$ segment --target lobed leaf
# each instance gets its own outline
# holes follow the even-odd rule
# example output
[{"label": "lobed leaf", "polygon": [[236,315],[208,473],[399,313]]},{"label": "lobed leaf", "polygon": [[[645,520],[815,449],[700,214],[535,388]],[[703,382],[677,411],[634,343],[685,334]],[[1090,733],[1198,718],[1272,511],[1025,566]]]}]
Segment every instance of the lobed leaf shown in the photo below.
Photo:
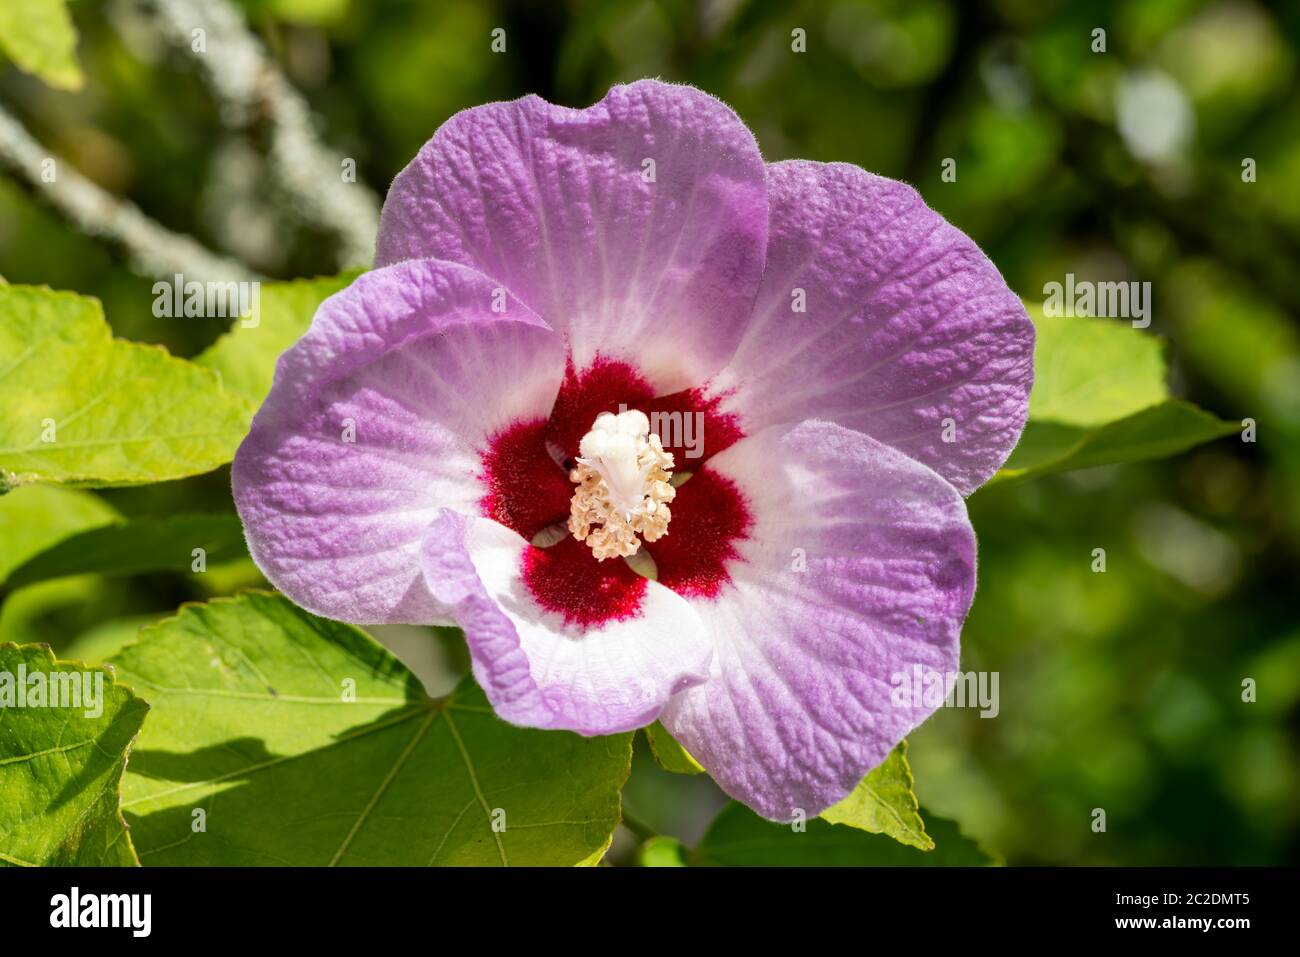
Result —
[{"label": "lobed leaf", "polygon": [[605,854],[620,816],[619,792],[630,770],[631,734],[597,738],[516,728],[497,719],[480,689],[468,678],[447,698],[430,700],[413,674],[372,638],[351,626],[314,617],[274,594],[252,593],[183,608],[178,617],[142,630],[138,641],[111,658],[123,680],[149,695],[154,708],[125,780],[123,805],[144,864],[419,865],[592,864]]},{"label": "lobed leaf", "polygon": [[167,353],[164,348],[113,339],[97,300],[38,287],[0,286],[0,406],[6,410],[0,421],[0,491],[36,481],[85,486],[131,485],[164,481],[209,471],[229,461],[246,432],[252,409],[245,400],[223,389],[218,375]]}]

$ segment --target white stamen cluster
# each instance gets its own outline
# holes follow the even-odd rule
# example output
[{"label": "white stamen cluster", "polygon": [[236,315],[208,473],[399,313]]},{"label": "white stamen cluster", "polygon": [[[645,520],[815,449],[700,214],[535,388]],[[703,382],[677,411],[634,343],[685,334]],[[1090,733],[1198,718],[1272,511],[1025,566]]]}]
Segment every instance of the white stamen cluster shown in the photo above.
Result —
[{"label": "white stamen cluster", "polygon": [[673,455],[664,451],[659,435],[651,434],[647,416],[636,409],[618,413],[601,413],[581,441],[576,465],[569,478],[578,485],[571,501],[570,532],[590,547],[596,558],[629,557],[638,553],[642,539],[650,543],[665,535],[671,514],[667,504],[675,498],[675,488],[669,484],[674,463]]}]

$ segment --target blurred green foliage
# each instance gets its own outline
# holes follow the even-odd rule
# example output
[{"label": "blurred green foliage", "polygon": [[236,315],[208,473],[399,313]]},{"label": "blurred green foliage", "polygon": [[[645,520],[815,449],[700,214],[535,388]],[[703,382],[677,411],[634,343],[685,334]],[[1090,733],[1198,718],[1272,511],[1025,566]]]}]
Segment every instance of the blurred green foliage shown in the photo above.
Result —
[{"label": "blurred green foliage", "polygon": [[[920,802],[1011,863],[1238,864],[1300,861],[1300,283],[1300,98],[1297,94],[1300,5],[1242,0],[1071,2],[1064,0],[776,0],[545,2],[462,0],[242,0],[252,25],[312,107],[324,141],[358,163],[359,176],[380,193],[438,125],[458,109],[530,92],[576,107],[597,100],[610,84],[647,75],[695,83],[728,101],[753,129],[767,157],[846,161],[916,184],[931,204],[976,238],[1026,300],[1041,299],[1043,283],[1064,278],[1152,281],[1155,333],[1167,340],[1174,392],[1228,420],[1255,419],[1257,443],[1228,438],[1172,460],[1096,469],[987,488],[970,501],[981,550],[979,592],[964,638],[964,668],[1000,672],[1000,714],[945,709],[910,739]],[[71,3],[85,85],[79,93],[53,89],[7,65],[0,72],[0,100],[51,150],[161,223],[278,278],[335,274],[334,240],[300,224],[264,168],[266,129],[229,133],[190,59],[166,46],[133,0]],[[117,333],[195,356],[225,330],[214,321],[154,319],[150,278],[133,274],[113,251],[74,230],[12,179],[0,177],[0,277],[99,296]],[[159,572],[114,582],[88,575],[34,585],[9,595],[0,614],[0,638],[110,651],[136,624],[172,613],[179,603],[259,581],[246,562],[213,577]],[[640,745],[626,803],[638,827],[696,843],[722,802],[707,779],[661,772]],[[125,517],[230,509],[227,471],[181,482],[101,493]],[[493,28],[506,29],[506,53],[489,50]],[[1257,702],[1242,702],[1243,679],[1257,682]],[[1093,809],[1106,810],[1107,832],[1092,831]],[[1106,573],[1092,571],[1094,548],[1107,551]],[[792,51],[793,30],[806,31],[806,53]],[[633,860],[636,846],[623,841],[614,856]],[[942,177],[945,158],[956,160],[956,181]],[[1242,181],[1244,159],[1254,160],[1256,180]],[[1105,29],[1106,52],[1094,52],[1096,28]]]}]

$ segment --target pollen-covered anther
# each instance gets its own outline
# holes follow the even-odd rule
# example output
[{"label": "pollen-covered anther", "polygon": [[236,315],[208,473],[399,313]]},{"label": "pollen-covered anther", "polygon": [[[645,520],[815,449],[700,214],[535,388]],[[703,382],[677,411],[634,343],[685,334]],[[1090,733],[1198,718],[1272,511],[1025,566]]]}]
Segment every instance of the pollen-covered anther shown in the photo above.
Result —
[{"label": "pollen-covered anther", "polygon": [[670,481],[675,459],[664,450],[659,436],[650,433],[648,417],[638,410],[601,414],[580,442],[579,455],[569,477],[577,486],[571,501],[571,511],[568,527],[574,536],[589,546],[598,560],[636,555],[642,541],[653,542],[666,534],[671,515],[668,505],[677,494]]}]

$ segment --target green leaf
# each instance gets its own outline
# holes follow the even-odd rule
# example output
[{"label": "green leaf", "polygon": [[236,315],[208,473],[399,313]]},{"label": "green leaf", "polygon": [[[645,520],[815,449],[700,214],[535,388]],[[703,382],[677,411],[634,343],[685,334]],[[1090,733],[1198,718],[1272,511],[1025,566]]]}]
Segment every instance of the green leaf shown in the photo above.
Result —
[{"label": "green leaf", "polygon": [[[149,706],[113,679],[111,672],[53,658],[47,646],[2,644],[0,648],[0,865],[123,866],[139,863],[119,808],[119,787],[127,756]],[[39,675],[46,690],[41,707],[34,703],[32,675]],[[93,697],[65,698],[76,686],[78,694],[89,688]],[[27,701],[19,699],[18,685],[26,676]],[[58,702],[51,690],[58,687]]]},{"label": "green leaf", "polygon": [[111,659],[124,681],[148,695],[154,709],[126,776],[123,805],[145,864],[415,865],[592,864],[604,855],[620,816],[619,792],[630,770],[631,734],[599,738],[515,728],[495,717],[482,692],[468,679],[443,700],[428,699],[414,675],[376,641],[350,626],[313,617],[277,595],[252,593],[183,608],[178,617],[142,630],[138,641]]},{"label": "green leaf", "polygon": [[788,825],[764,820],[742,805],[732,802],[716,818],[688,861],[694,866],[987,866],[996,862],[974,842],[962,834],[954,822],[926,813],[936,848],[927,852],[903,845],[884,835],[868,834],[861,830],[815,818],[806,822],[806,830],[801,832]]},{"label": "green leaf", "polygon": [[9,573],[32,557],[76,533],[112,522],[118,518],[117,511],[93,493],[50,486],[29,486],[0,497],[0,583],[4,582]]},{"label": "green leaf", "polygon": [[643,867],[687,867],[687,851],[679,840],[663,835],[650,838],[637,849],[637,865]]},{"label": "green leaf", "polygon": [[71,90],[81,89],[84,79],[76,58],[77,34],[64,0],[5,0],[0,6],[0,48],[21,70],[35,75],[51,86]]},{"label": "green leaf", "polygon": [[217,374],[170,355],[163,348],[113,339],[97,300],[35,287],[0,286],[0,406],[6,410],[0,421],[0,489],[39,480],[72,485],[112,486],[157,482],[206,472],[229,461],[246,432],[251,409],[245,400],[224,390]]},{"label": "green leaf", "polygon": [[658,720],[644,729],[651,752],[660,766],[671,772],[683,774],[696,774],[703,773],[704,769],[670,734]]},{"label": "green leaf", "polygon": [[220,372],[227,388],[249,400],[255,408],[262,403],[271,388],[277,358],[307,331],[318,306],[326,297],[349,285],[361,272],[351,271],[338,276],[281,283],[263,283],[260,288],[257,325],[246,325],[244,321],[237,321],[230,330],[194,359],[196,363]]},{"label": "green leaf", "polygon": [[990,481],[1030,478],[1049,473],[1170,456],[1239,430],[1238,424],[1219,419],[1187,402],[1170,397],[1162,343],[1156,338],[1115,320],[1081,317],[1046,317],[1038,304],[1026,304],[1036,328],[1035,381],[1029,404],[1029,419],[1019,443],[1005,465]]},{"label": "green leaf", "polygon": [[1029,420],[1089,427],[1103,425],[1157,404],[1168,397],[1162,341],[1116,320],[1078,317],[1046,317],[1038,304],[1027,308],[1036,327],[1035,380],[1029,403]]},{"label": "green leaf", "polygon": [[1029,422],[1017,447],[993,481],[1028,478],[1055,472],[1171,456],[1203,443],[1241,431],[1239,424],[1222,420],[1182,400],[1167,400],[1159,404],[1115,422],[1093,429],[1050,423]]},{"label": "green leaf", "polygon": [[12,572],[4,585],[11,589],[41,581],[77,574],[96,573],[121,576],[154,571],[191,572],[195,558],[193,549],[202,548],[205,563],[216,564],[246,555],[242,525],[234,515],[183,515],[160,518],[139,518],[118,522],[73,535],[33,557]]},{"label": "green leaf", "polygon": [[893,749],[882,764],[868,773],[855,789],[837,804],[822,812],[820,817],[834,824],[842,824],[875,834],[884,834],[903,844],[925,851],[933,849],[934,843],[926,832],[913,789],[914,781],[906,756],[908,743],[904,740]]}]

